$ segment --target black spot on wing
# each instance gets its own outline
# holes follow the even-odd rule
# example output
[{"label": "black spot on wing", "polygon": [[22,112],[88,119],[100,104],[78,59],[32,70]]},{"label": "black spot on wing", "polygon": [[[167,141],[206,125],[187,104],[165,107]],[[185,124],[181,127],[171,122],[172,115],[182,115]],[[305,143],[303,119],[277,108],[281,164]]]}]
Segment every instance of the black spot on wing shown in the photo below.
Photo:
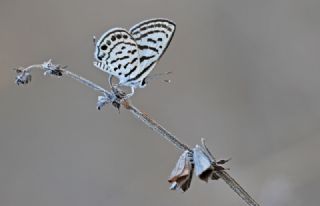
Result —
[{"label": "black spot on wing", "polygon": [[111,61],[110,64],[112,64],[120,60],[123,60],[129,58],[129,56],[122,56],[124,57],[120,57]]},{"label": "black spot on wing", "polygon": [[[166,29],[171,32],[172,30],[173,29],[169,26],[173,26],[175,29],[175,23],[172,22],[172,21],[165,19],[151,19],[151,20],[143,22],[130,29],[130,30],[133,36],[134,35],[138,34],[142,31],[144,31],[150,28],[154,28],[155,27],[159,28],[161,27]],[[149,24],[151,25],[148,25]],[[170,25],[167,25],[168,24]]]},{"label": "black spot on wing", "polygon": [[[133,43],[129,42],[119,42],[115,44],[110,50],[111,51],[108,51],[107,55],[109,56],[105,59],[108,60],[110,57],[110,55],[113,50],[120,44],[130,45],[131,46],[136,47],[137,45]],[[122,48],[124,47],[123,45]]]},{"label": "black spot on wing", "polygon": [[128,80],[127,81],[127,82],[134,81],[138,79],[146,72],[151,68],[152,68],[152,67],[155,63],[155,61],[150,64],[145,68],[138,74],[134,77]]},{"label": "black spot on wing", "polygon": [[138,51],[135,49],[133,50],[128,51],[128,53],[131,53],[133,55]]},{"label": "black spot on wing", "polygon": [[134,66],[128,73],[123,76],[127,77],[134,72],[137,68],[137,66]]},{"label": "black spot on wing", "polygon": [[155,55],[151,55],[153,56],[144,56],[140,57],[140,63],[142,63],[144,61],[155,57]]},{"label": "black spot on wing", "polygon": [[151,34],[156,33],[161,33],[166,34],[164,35],[168,38],[169,35],[164,31],[162,30],[153,30],[148,32],[147,32],[141,35],[137,38],[135,40],[137,41]]},{"label": "black spot on wing", "polygon": [[155,39],[149,38],[146,40],[149,42],[151,42],[155,44],[158,42],[154,40]]},{"label": "black spot on wing", "polygon": [[124,67],[125,70],[129,64],[133,64],[134,62],[138,60],[138,58],[134,58],[132,61],[127,63]]},{"label": "black spot on wing", "polygon": [[156,48],[144,45],[138,45],[138,48],[141,50],[148,49],[153,51],[157,53],[159,53],[158,50],[157,48],[156,50]]},{"label": "black spot on wing", "polygon": [[107,49],[107,45],[103,44],[101,47],[101,50],[106,50]]},{"label": "black spot on wing", "polygon": [[[104,42],[107,38],[110,38],[108,37],[118,32],[124,33],[127,34],[129,33],[125,30],[123,29],[116,29],[118,30],[114,30],[109,32],[102,38],[100,42]],[[112,36],[111,39],[113,41],[115,41],[116,40],[114,36]]]}]

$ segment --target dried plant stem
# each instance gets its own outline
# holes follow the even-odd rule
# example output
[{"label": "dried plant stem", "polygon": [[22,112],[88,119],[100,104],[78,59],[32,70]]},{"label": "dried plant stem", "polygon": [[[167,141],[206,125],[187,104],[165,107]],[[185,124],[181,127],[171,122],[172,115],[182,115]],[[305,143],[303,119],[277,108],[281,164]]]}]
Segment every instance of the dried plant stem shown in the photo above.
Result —
[{"label": "dried plant stem", "polygon": [[[179,149],[183,151],[186,150],[192,151],[188,146],[184,144],[180,141],[172,134],[162,126],[158,123],[149,117],[146,113],[142,112],[126,100],[124,100],[123,102],[122,100],[122,105],[133,114],[136,118],[140,120],[147,125],[151,129],[159,134],[167,140],[173,144]],[[64,74],[78,81],[95,90],[96,91],[103,93],[107,95],[113,95],[108,91],[106,90],[94,83],[78,75],[67,70],[64,70]]]},{"label": "dried plant stem", "polygon": [[259,206],[259,205],[241,186],[237,181],[233,178],[224,170],[222,171],[218,171],[216,172],[218,176],[226,182],[232,190],[240,196],[248,205],[253,206]]},{"label": "dried plant stem", "polygon": [[142,112],[135,107],[127,101],[124,101],[122,105],[133,114],[136,118],[140,120],[144,123],[151,129],[159,134],[164,138],[176,146],[176,148],[181,149],[179,150],[183,151],[187,150],[192,151],[189,147],[181,142],[172,134],[168,131],[162,126],[154,120],[147,115],[146,113]]},{"label": "dried plant stem", "polygon": [[[140,111],[135,107],[126,101],[123,105],[123,106],[131,112],[136,118],[140,120],[144,123],[150,128],[154,131],[161,135],[164,138],[173,144],[179,149],[183,151],[188,150],[192,152],[192,151],[189,147],[182,143],[173,135],[162,126],[146,114]],[[221,171],[216,171],[217,175],[227,183],[233,191],[237,193],[248,205],[253,206],[259,206],[259,204],[242,188],[240,184],[235,181],[225,170]]]},{"label": "dried plant stem", "polygon": [[100,92],[107,95],[112,95],[112,93],[106,90],[100,86],[80,76],[74,73],[64,69],[64,71],[63,69],[65,75],[68,76],[73,79],[76,80],[94,90],[98,92]]},{"label": "dried plant stem", "polygon": [[[151,129],[170,142],[178,149],[182,151],[189,150],[187,151],[193,152],[191,148],[179,141],[177,137],[172,134],[157,122],[147,115],[146,113],[142,112],[134,106],[127,100],[121,101],[122,106],[133,114],[136,118],[140,120]],[[216,174],[229,185],[232,190],[236,193],[250,206],[260,206],[239,184],[224,170],[220,171],[216,171]],[[81,83],[98,92],[102,93],[107,96],[113,96],[113,93],[106,90],[100,86],[76,74],[69,71],[69,70],[58,68],[63,72],[63,76],[67,76]],[[22,70],[30,72],[29,71],[34,68],[40,68],[44,69],[44,64],[38,64],[36,65],[32,65]]]}]

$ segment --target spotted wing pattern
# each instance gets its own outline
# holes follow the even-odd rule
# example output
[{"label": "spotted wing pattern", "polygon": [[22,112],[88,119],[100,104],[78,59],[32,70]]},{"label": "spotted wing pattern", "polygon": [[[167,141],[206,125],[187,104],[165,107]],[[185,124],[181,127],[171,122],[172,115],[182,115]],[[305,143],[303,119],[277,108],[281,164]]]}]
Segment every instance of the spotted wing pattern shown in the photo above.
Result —
[{"label": "spotted wing pattern", "polygon": [[139,63],[140,65],[139,58],[138,48],[137,44],[133,38],[125,29],[119,28],[115,28],[108,31],[102,35],[96,44],[96,48],[94,56],[97,61],[98,62],[94,62],[94,65],[101,70],[110,74],[118,78],[120,84],[127,86],[135,86],[128,80],[133,78],[139,74],[140,70]]},{"label": "spotted wing pattern", "polygon": [[140,68],[139,72],[130,79],[130,81],[139,81],[143,84],[143,79],[149,74],[161,57],[167,48],[170,43],[175,31],[175,25],[172,21],[165,19],[151,19],[142,22],[132,27],[129,32],[137,43],[139,50],[140,64]]},{"label": "spotted wing pattern", "polygon": [[115,28],[110,30],[103,34],[97,42],[94,56],[97,61],[93,64],[101,70],[118,78],[120,85],[135,87],[144,87],[145,83],[145,79],[154,67],[161,57],[170,43],[175,31],[175,24],[169,20],[163,19],[151,19],[142,22],[132,27],[129,32],[121,28]]}]

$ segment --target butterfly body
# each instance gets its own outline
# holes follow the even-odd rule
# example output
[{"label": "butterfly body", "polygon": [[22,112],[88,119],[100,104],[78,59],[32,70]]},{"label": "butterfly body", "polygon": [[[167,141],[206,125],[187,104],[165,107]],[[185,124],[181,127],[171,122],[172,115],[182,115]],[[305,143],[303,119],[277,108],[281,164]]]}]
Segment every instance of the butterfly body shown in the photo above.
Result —
[{"label": "butterfly body", "polygon": [[119,85],[124,86],[128,86],[133,89],[139,87],[145,87],[146,83],[145,79],[155,66],[169,45],[175,31],[175,25],[172,21],[165,19],[151,19],[139,23],[135,25],[128,31],[122,28],[114,28],[104,33],[96,43],[94,56],[97,61],[93,63],[96,67],[110,75],[110,77],[115,77],[119,79]]}]

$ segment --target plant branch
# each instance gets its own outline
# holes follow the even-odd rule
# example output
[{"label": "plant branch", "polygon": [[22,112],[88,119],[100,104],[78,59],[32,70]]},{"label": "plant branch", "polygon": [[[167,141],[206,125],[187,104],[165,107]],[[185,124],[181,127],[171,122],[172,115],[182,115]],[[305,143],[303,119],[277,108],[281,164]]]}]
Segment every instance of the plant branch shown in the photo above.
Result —
[{"label": "plant branch", "polygon": [[[118,102],[119,105],[115,107],[119,108],[120,104],[126,109],[132,113],[135,117],[141,121],[148,127],[157,133],[165,139],[171,143],[178,149],[182,151],[188,151],[192,153],[193,151],[191,148],[179,141],[177,137],[172,134],[161,125],[145,113],[139,110],[126,99],[121,99],[121,96],[117,96],[114,91],[109,91],[94,83],[68,70],[66,70],[64,66],[52,64],[51,60],[42,64],[38,64],[29,66],[30,67],[16,69],[17,73],[16,82],[18,84],[27,84],[31,79],[31,75],[30,73],[32,69],[39,68],[45,71],[44,75],[49,74],[55,76],[67,76],[77,81],[98,92],[103,94],[106,99],[105,103],[111,103],[115,106],[113,103]],[[250,206],[259,206],[259,204],[242,188],[240,184],[235,181],[225,170],[214,171],[220,178],[226,182],[233,191],[237,194]],[[30,79],[27,78],[30,77]]]},{"label": "plant branch", "polygon": [[218,176],[226,182],[232,190],[240,196],[248,205],[253,206],[259,206],[259,205],[244,189],[237,181],[233,178],[224,170],[220,171],[218,171],[216,172]]},{"label": "plant branch", "polygon": [[184,144],[180,141],[172,134],[161,125],[157,122],[148,116],[146,113],[142,112],[127,101],[124,101],[122,104],[125,108],[131,112],[136,118],[140,120],[144,123],[151,129],[160,135],[168,141],[172,143],[176,148],[181,150],[182,151],[189,150],[187,151],[192,151],[188,146]]}]

